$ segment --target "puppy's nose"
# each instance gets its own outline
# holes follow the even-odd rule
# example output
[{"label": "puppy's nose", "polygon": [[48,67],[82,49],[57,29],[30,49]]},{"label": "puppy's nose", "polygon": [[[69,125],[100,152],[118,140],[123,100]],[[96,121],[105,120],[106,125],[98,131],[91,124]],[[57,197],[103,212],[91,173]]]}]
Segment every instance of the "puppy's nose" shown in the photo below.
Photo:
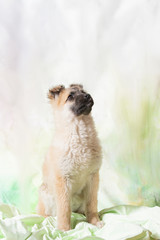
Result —
[{"label": "puppy's nose", "polygon": [[90,94],[86,94],[85,97],[87,100],[91,98]]}]

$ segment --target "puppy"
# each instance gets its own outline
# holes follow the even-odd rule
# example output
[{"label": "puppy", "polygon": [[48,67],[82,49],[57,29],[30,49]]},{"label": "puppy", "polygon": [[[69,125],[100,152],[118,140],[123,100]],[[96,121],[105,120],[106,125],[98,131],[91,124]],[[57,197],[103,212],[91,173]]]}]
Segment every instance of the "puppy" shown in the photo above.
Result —
[{"label": "puppy", "polygon": [[48,151],[43,167],[43,183],[39,190],[38,214],[45,216],[53,216],[57,215],[57,228],[65,231],[71,229],[71,211],[79,213],[85,214],[88,222],[97,226],[100,227],[104,224],[99,219],[97,209],[97,195],[99,180],[99,169],[101,165],[101,161],[102,157],[101,148],[93,120],[91,114],[92,107],[94,103],[92,97],[84,91],[82,85],[72,84],[68,89],[63,86],[58,86],[49,90],[48,97],[53,108],[55,124],[55,128],[54,139]]}]

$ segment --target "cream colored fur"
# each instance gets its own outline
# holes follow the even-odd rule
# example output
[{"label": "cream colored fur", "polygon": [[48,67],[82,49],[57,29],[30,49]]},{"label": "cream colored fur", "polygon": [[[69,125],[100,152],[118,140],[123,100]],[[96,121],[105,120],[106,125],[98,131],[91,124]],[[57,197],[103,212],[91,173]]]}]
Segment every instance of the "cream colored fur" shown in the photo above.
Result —
[{"label": "cream colored fur", "polygon": [[53,140],[46,157],[43,167],[43,185],[40,187],[39,196],[38,213],[46,216],[50,215],[54,216],[57,215],[58,227],[59,229],[66,230],[70,229],[70,217],[71,211],[82,213],[86,215],[88,221],[96,225],[102,225],[98,217],[97,208],[97,195],[99,179],[98,173],[101,165],[102,154],[101,153],[101,149],[91,114],[77,117],[70,111],[70,104],[66,104],[61,107],[54,107],[55,126],[56,126]]}]

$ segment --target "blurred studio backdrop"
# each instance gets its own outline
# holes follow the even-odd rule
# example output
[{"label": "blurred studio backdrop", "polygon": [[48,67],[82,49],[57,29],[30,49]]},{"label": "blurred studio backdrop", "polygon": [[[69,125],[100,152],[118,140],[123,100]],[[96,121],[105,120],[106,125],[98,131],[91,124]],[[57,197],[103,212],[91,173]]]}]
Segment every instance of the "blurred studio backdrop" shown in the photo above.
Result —
[{"label": "blurred studio backdrop", "polygon": [[0,201],[15,205],[24,213],[35,212],[37,201],[37,190],[41,182],[41,166],[54,133],[54,121],[51,108],[46,97],[49,87],[59,84],[67,86],[72,83],[81,83],[93,96],[95,103],[92,113],[94,117],[97,129],[103,148],[103,163],[100,176],[99,209],[121,204],[144,205],[151,206],[160,205],[160,0],[81,0],[22,0],[16,1],[12,0],[2,1],[0,3]]}]

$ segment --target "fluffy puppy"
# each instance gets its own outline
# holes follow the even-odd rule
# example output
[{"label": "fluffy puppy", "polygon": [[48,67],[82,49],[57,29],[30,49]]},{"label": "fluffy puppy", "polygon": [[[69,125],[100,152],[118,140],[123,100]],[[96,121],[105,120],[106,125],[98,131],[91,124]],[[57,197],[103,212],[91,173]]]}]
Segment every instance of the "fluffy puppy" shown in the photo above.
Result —
[{"label": "fluffy puppy", "polygon": [[54,113],[55,127],[54,139],[48,151],[43,167],[43,183],[39,190],[38,214],[45,216],[53,216],[57,215],[57,227],[61,230],[69,230],[71,226],[70,224],[71,220],[71,211],[85,214],[88,222],[97,226],[101,227],[102,223],[99,219],[97,209],[97,195],[99,180],[99,169],[101,165],[102,154],[100,145],[95,128],[94,122],[90,113],[94,103],[92,97],[84,91],[82,85],[72,84],[68,89],[63,86],[58,86],[49,90],[48,97],[53,108]]}]

